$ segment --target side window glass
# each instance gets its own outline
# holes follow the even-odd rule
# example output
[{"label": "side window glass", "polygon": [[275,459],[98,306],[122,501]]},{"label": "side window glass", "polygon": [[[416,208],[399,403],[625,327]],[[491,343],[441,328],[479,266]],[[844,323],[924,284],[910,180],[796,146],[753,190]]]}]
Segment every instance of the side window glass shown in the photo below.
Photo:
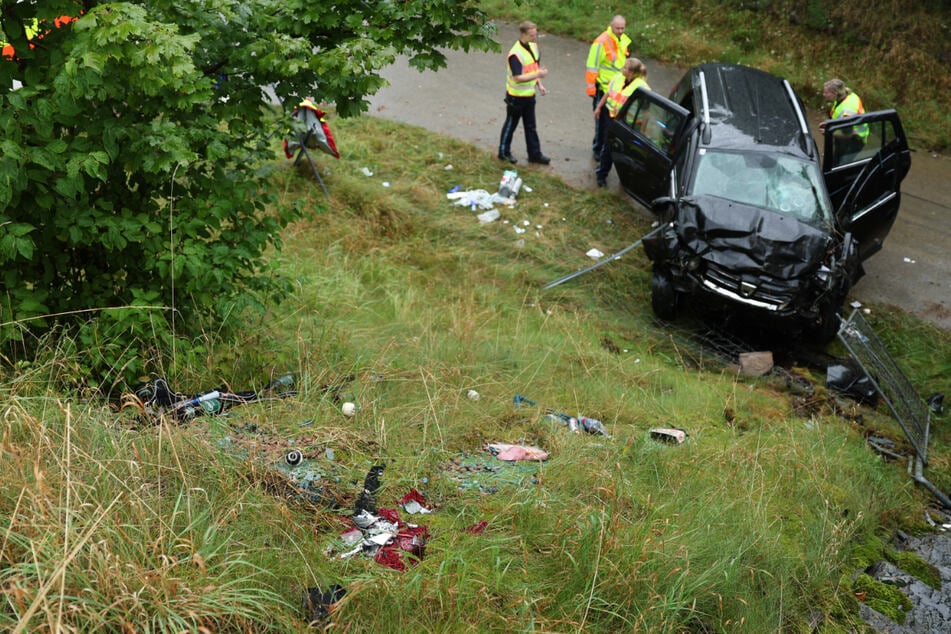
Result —
[{"label": "side window glass", "polygon": [[634,104],[630,106],[624,116],[625,124],[636,130],[666,154],[670,148],[673,138],[683,121],[683,117],[676,113],[670,111],[642,96],[637,96]]},{"label": "side window glass", "polygon": [[852,164],[870,159],[896,138],[893,122],[888,120],[849,126],[836,130],[832,135],[834,167]]}]

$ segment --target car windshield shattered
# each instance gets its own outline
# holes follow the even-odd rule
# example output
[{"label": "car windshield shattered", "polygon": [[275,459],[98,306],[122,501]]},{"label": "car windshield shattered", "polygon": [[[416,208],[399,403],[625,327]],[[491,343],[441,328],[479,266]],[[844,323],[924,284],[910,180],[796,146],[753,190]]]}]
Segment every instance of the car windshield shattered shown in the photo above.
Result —
[{"label": "car windshield shattered", "polygon": [[830,205],[823,191],[822,176],[816,164],[790,156],[776,153],[720,151],[701,148],[698,153],[698,160],[692,190],[693,196],[710,195],[749,205],[768,209],[814,225],[831,223]]}]

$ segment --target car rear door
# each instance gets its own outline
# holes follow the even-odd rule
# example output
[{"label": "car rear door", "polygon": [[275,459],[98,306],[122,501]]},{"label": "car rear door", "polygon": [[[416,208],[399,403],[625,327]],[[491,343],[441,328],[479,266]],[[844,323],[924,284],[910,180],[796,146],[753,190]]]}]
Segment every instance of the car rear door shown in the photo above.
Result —
[{"label": "car rear door", "polygon": [[837,223],[841,230],[851,232],[857,240],[860,258],[864,260],[880,249],[897,215],[900,204],[900,185],[910,167],[910,153],[899,116],[893,109],[825,121],[824,126],[823,174],[836,215]]},{"label": "car rear door", "polygon": [[672,165],[683,144],[684,131],[690,118],[688,110],[655,93],[639,88],[627,100],[615,119],[611,121],[608,133],[608,143],[623,189],[647,208],[654,199],[669,194]]}]

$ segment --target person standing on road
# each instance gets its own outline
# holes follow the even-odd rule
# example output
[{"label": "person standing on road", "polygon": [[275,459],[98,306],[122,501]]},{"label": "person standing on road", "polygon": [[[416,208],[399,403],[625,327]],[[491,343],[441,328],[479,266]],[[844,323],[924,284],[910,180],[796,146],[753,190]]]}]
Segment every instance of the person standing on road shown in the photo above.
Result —
[{"label": "person standing on road", "polygon": [[[841,79],[835,78],[827,81],[823,87],[823,97],[831,103],[829,111],[829,118],[834,119],[865,114],[864,105],[860,97],[849,88],[845,84]],[[869,134],[869,126],[864,124],[842,130],[835,133],[834,140],[835,146],[834,151],[838,164],[849,162],[854,156],[864,148]],[[820,129],[824,131],[825,123],[820,123]]]},{"label": "person standing on road", "polygon": [[605,187],[607,178],[613,165],[613,161],[609,145],[606,141],[607,131],[611,120],[615,118],[627,100],[638,88],[642,87],[646,90],[651,90],[646,80],[647,74],[646,66],[638,58],[630,58],[625,61],[621,71],[611,80],[604,95],[594,109],[594,116],[596,120],[606,112],[607,123],[603,125],[602,133],[604,137],[599,158],[599,163],[595,173],[597,180],[598,187]]},{"label": "person standing on road", "polygon": [[498,155],[499,160],[517,163],[517,159],[511,154],[511,144],[515,130],[521,120],[523,124],[529,162],[548,165],[551,159],[542,154],[539,140],[535,113],[536,91],[544,96],[547,92],[541,81],[549,73],[546,67],[540,65],[540,57],[537,42],[537,26],[529,21],[523,21],[519,26],[520,36],[507,55],[507,74],[505,104],[507,116],[502,128]]},{"label": "person standing on road", "polygon": [[[623,16],[615,15],[607,29],[594,40],[590,47],[586,63],[586,93],[592,97],[592,108],[595,109],[607,90],[608,85],[613,78],[619,75],[623,66],[629,55],[629,48],[632,42],[625,32],[627,22]],[[603,130],[609,123],[606,112],[601,118],[595,118],[594,137],[592,143],[593,158],[599,159],[603,142]]]}]

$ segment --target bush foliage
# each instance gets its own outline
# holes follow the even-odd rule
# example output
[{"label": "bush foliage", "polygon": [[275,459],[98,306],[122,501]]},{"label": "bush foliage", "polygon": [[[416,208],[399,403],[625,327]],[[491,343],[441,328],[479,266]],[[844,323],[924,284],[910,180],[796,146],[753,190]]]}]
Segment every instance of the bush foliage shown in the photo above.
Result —
[{"label": "bush foliage", "polygon": [[[481,12],[455,0],[404,3],[372,7],[356,2],[336,3],[332,8],[308,2],[209,0],[119,2],[59,0],[34,3],[2,1],[3,35],[15,52],[0,59],[0,83],[8,88],[0,97],[3,154],[0,160],[0,254],[5,292],[0,300],[0,350],[9,357],[28,356],[37,344],[37,336],[58,323],[81,328],[80,340],[91,345],[106,335],[117,347],[103,358],[102,367],[126,367],[131,375],[145,369],[131,359],[140,355],[140,338],[167,340],[171,333],[191,334],[227,313],[281,297],[282,285],[274,280],[263,255],[280,244],[281,230],[301,212],[292,205],[275,205],[261,161],[273,159],[275,134],[287,135],[291,112],[304,96],[335,104],[341,114],[354,114],[366,108],[364,97],[383,84],[376,72],[404,52],[420,67],[438,67],[444,60],[436,47],[491,46]],[[422,32],[417,18],[426,8],[427,22]],[[79,17],[74,22],[56,20],[61,16]]]}]

